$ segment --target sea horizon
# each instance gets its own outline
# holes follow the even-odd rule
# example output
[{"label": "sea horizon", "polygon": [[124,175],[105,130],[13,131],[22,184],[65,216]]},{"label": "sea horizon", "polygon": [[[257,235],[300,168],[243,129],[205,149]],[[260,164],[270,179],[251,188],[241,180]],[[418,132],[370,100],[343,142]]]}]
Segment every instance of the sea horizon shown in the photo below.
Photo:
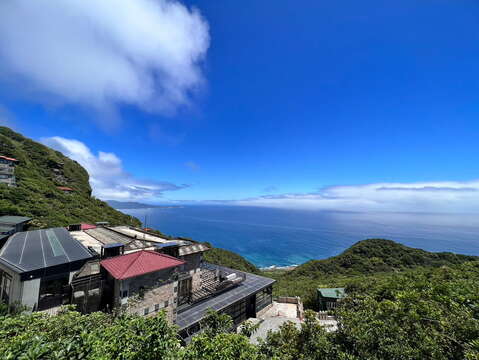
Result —
[{"label": "sea horizon", "polygon": [[392,240],[408,246],[434,252],[448,252],[470,255],[479,255],[479,244],[476,237],[479,232],[479,218],[478,214],[414,213],[371,213],[307,210],[290,210],[273,208],[215,205],[182,205],[178,207],[134,209],[120,209],[125,213],[136,217],[147,227],[155,228],[168,235],[192,238],[197,241],[210,242],[213,246],[223,248],[239,254],[260,268],[296,266],[313,259],[323,259],[337,255],[359,241],[371,238],[382,238]]}]

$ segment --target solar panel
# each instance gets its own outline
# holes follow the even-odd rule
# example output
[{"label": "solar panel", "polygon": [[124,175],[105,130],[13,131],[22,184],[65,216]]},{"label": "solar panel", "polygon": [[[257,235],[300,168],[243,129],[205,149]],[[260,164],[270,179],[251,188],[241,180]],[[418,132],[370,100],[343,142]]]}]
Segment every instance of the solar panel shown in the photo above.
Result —
[{"label": "solar panel", "polygon": [[[271,285],[275,282],[275,280],[268,278],[248,273],[246,273],[246,280],[236,287],[218,295],[194,305],[180,313],[178,313],[176,323],[181,329],[183,329],[192,325],[201,320],[206,314],[208,309],[212,309],[218,311],[223,309],[241,300],[246,298]],[[234,272],[239,273],[239,271],[229,269]]]}]

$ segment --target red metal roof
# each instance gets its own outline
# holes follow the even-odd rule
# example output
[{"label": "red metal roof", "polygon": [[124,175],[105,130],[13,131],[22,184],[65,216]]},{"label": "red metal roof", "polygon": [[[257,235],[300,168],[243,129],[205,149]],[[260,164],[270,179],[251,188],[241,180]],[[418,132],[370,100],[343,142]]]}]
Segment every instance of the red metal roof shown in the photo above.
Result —
[{"label": "red metal roof", "polygon": [[58,186],[57,188],[60,190],[65,191],[73,191],[75,190],[69,187]]},{"label": "red metal roof", "polygon": [[107,259],[100,262],[103,267],[117,280],[121,280],[138,276],[157,271],[173,267],[179,266],[185,263],[185,262],[170,256],[147,250],[142,250],[140,251]]},{"label": "red metal roof", "polygon": [[81,230],[85,230],[94,229],[97,227],[94,225],[83,223],[81,223]]},{"label": "red metal roof", "polygon": [[8,157],[0,155],[0,158],[2,158],[6,160],[18,162],[18,160],[13,158]]}]

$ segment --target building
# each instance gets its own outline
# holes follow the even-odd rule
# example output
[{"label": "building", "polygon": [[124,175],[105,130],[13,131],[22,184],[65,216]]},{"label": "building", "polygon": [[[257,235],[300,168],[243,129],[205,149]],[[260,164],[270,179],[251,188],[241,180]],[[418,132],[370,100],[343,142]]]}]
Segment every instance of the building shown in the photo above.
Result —
[{"label": "building", "polygon": [[32,219],[28,217],[18,216],[11,216],[7,215],[9,216],[0,216],[0,227],[9,227],[14,229],[14,232],[20,232],[25,230],[27,226],[27,225]]},{"label": "building", "polygon": [[51,229],[30,231],[16,233],[10,237],[0,251],[0,297],[2,301],[10,305],[21,304],[35,310],[50,310],[71,302],[70,297],[71,292],[70,285],[74,274],[89,260],[93,257],[90,251],[72,237],[65,228],[53,228]]},{"label": "building", "polygon": [[236,326],[247,319],[253,317],[272,303],[272,279],[211,264],[204,261],[203,254],[210,249],[204,244],[178,239],[170,240],[141,229],[125,226],[112,227],[98,222],[96,226],[72,225],[69,231],[59,228],[18,233],[10,237],[0,253],[0,269],[5,286],[3,291],[4,299],[8,304],[20,303],[34,310],[44,310],[53,313],[63,304],[75,304],[80,312],[86,313],[119,309],[144,316],[152,316],[164,309],[170,322],[179,326],[181,336],[188,341],[193,334],[200,330],[200,323],[210,308],[231,315]]},{"label": "building", "polygon": [[9,186],[16,186],[15,171],[15,167],[18,162],[18,160],[16,159],[0,155],[0,183],[3,183],[8,185]]},{"label": "building", "polygon": [[346,296],[345,289],[343,288],[318,288],[318,303],[319,311],[327,311],[336,309],[337,304],[340,300]]},{"label": "building", "polygon": [[73,189],[69,187],[61,186],[57,186],[57,189],[67,194],[70,194],[74,192],[74,189]]}]

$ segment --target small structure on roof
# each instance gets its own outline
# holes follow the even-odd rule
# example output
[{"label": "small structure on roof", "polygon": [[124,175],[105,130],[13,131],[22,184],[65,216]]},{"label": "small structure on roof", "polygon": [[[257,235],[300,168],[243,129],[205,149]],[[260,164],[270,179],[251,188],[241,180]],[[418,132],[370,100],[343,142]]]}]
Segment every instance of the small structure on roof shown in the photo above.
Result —
[{"label": "small structure on roof", "polygon": [[14,228],[16,233],[17,232],[24,231],[28,222],[30,222],[32,219],[28,217],[20,216],[13,216],[8,215],[4,216],[0,216],[0,226],[5,227],[10,227]]},{"label": "small structure on roof", "polygon": [[65,193],[69,194],[74,192],[75,190],[69,187],[61,186],[57,186],[57,189]]},{"label": "small structure on roof", "polygon": [[345,289],[343,288],[318,288],[318,301],[319,311],[325,311],[332,310],[336,308],[338,302],[346,296]]},{"label": "small structure on roof", "polygon": [[18,162],[18,160],[13,158],[0,155],[0,183],[4,183],[8,185],[9,186],[14,186],[16,185],[16,181],[14,173],[15,171],[15,167]]}]

